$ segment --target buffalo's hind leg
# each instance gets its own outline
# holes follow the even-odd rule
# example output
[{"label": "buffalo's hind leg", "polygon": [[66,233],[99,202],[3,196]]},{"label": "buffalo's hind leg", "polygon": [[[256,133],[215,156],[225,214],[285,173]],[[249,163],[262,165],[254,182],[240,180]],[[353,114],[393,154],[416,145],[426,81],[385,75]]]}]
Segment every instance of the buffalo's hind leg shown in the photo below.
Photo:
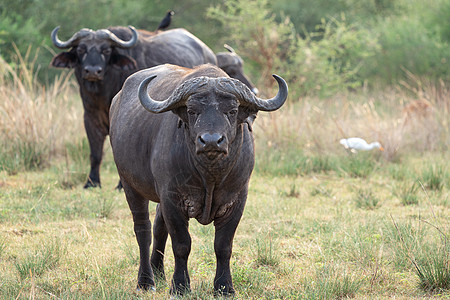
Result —
[{"label": "buffalo's hind leg", "polygon": [[129,207],[132,213],[134,225],[134,230],[139,247],[140,257],[140,263],[138,275],[138,281],[137,288],[145,290],[155,290],[155,285],[152,268],[150,264],[150,260],[151,230],[151,223],[149,219],[149,213],[148,209],[149,201],[135,191],[126,184],[123,184],[125,193]]},{"label": "buffalo's hind leg", "polygon": [[151,263],[155,276],[156,280],[165,280],[164,263],[164,256],[166,243],[168,236],[168,231],[163,218],[160,205],[159,203],[156,208],[156,213],[153,228],[153,248],[151,258]]}]

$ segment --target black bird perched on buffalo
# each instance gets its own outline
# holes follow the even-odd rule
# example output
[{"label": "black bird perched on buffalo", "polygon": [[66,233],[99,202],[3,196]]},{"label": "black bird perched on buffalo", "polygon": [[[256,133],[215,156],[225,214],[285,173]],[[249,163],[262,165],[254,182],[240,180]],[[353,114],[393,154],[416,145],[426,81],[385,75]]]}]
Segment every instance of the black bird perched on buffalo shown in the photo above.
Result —
[{"label": "black bird perched on buffalo", "polygon": [[169,10],[166,15],[160,23],[157,29],[158,30],[163,30],[169,27],[171,23],[171,18],[174,14],[174,12],[173,10]]}]

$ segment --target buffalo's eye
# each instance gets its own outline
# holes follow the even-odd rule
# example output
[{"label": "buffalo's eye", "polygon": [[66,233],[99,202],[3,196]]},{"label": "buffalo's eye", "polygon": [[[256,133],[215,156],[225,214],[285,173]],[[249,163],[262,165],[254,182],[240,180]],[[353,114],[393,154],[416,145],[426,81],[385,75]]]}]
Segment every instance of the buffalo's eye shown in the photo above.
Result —
[{"label": "buffalo's eye", "polygon": [[87,50],[83,47],[77,47],[77,51],[76,49],[78,55],[83,55],[86,51]]},{"label": "buffalo's eye", "polygon": [[112,49],[111,48],[107,48],[102,50],[102,54],[106,55],[110,55],[112,53]]},{"label": "buffalo's eye", "polygon": [[238,110],[237,109],[233,109],[229,111],[228,114],[228,115],[233,116],[237,114]]}]

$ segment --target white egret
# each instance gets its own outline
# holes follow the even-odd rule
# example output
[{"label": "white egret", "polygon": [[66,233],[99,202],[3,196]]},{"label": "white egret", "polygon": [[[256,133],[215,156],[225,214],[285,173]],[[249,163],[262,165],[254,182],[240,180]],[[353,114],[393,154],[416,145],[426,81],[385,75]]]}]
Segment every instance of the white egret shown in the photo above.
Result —
[{"label": "white egret", "polygon": [[340,144],[342,144],[345,148],[350,150],[351,152],[355,153],[360,150],[365,151],[367,151],[378,148],[380,151],[384,151],[384,149],[379,142],[373,142],[369,144],[364,139],[355,137],[351,137],[353,138],[342,139],[340,140]]}]

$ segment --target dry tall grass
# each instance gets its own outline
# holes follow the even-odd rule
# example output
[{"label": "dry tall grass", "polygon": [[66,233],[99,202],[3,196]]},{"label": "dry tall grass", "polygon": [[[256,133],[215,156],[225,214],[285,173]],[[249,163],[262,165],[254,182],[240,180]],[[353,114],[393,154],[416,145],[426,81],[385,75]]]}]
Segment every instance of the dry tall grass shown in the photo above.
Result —
[{"label": "dry tall grass", "polygon": [[[297,99],[288,99],[287,105],[278,111],[270,114],[260,113],[255,126],[256,141],[263,147],[297,147],[308,153],[317,154],[343,154],[344,150],[339,143],[340,139],[354,136],[365,138],[368,142],[379,141],[384,147],[383,157],[389,161],[398,159],[400,155],[412,152],[435,151],[447,151],[450,145],[449,113],[450,101],[450,87],[442,81],[437,83],[424,79],[416,77],[410,74],[410,83],[403,82],[401,87],[386,89],[379,91],[365,91],[336,95],[328,99],[320,99],[312,97]],[[411,103],[426,102],[429,106],[417,105],[412,113],[406,114],[405,109],[411,108]]]},{"label": "dry tall grass", "polygon": [[[375,141],[381,142],[385,149],[383,156],[389,161],[398,159],[401,153],[431,151],[446,151],[450,145],[449,113],[450,109],[450,87],[442,81],[436,83],[407,73],[410,79],[396,88],[340,94],[327,99],[309,97],[298,99],[289,99],[286,105],[280,110],[270,114],[260,113],[255,124],[256,140],[260,148],[297,148],[306,153],[315,154],[346,154],[338,140],[347,137],[356,136],[364,138],[370,142]],[[18,147],[30,148],[41,156],[41,163],[46,163],[56,156],[65,154],[66,144],[80,139],[84,134],[81,103],[75,83],[71,78],[71,73],[64,73],[47,86],[39,82],[34,71],[37,52],[33,58],[29,50],[24,56],[17,54],[17,63],[13,66],[7,63],[0,57],[0,141],[4,151],[16,152]],[[268,92],[262,88],[264,94],[272,94],[276,91]],[[414,105],[414,103],[426,103],[426,105]]]},{"label": "dry tall grass", "polygon": [[[35,63],[38,53],[32,57],[29,50],[23,57],[17,52],[17,63],[13,65],[8,64],[0,57],[0,106],[0,143],[3,148],[2,153],[19,151],[17,149],[24,146],[41,155],[42,163],[47,162],[56,155],[64,153],[66,143],[80,137],[84,132],[82,118],[81,104],[76,93],[74,85],[70,79],[72,73],[65,73],[55,79],[52,83],[47,85],[40,83],[37,79],[35,68]],[[9,154],[14,156],[14,152]]]}]

